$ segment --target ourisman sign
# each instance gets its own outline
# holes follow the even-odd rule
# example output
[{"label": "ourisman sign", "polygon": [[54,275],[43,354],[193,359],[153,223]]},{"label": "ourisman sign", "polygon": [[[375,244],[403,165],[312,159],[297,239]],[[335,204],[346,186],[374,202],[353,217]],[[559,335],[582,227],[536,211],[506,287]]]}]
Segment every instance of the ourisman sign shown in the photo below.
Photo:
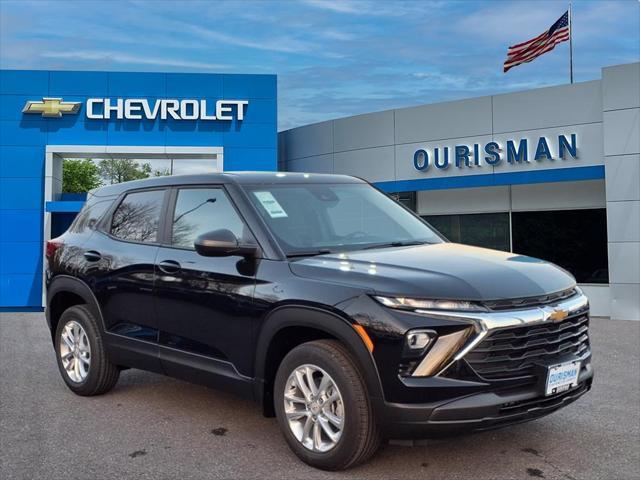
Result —
[{"label": "ourisman sign", "polygon": [[497,142],[493,141],[483,145],[475,143],[471,146],[467,145],[456,145],[450,155],[450,147],[436,147],[432,149],[419,149],[414,153],[413,164],[415,169],[419,171],[427,171],[432,163],[436,169],[444,170],[453,165],[458,168],[469,167],[479,167],[483,165],[496,166],[504,160],[510,164],[529,162],[531,158],[536,161],[564,159],[569,155],[573,158],[577,158],[577,134],[570,134],[569,138],[565,135],[559,135],[556,142],[551,142],[545,137],[539,137],[535,143],[531,142],[536,147],[529,152],[529,139],[525,138],[520,139],[517,143],[513,140],[507,140],[506,145],[506,156],[502,146]]}]

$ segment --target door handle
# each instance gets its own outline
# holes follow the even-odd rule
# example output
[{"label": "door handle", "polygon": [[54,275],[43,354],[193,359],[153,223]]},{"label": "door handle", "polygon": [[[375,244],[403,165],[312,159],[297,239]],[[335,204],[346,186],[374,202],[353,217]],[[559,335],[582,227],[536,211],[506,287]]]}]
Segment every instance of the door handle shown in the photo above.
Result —
[{"label": "door handle", "polygon": [[100,260],[101,259],[101,255],[100,253],[96,251],[90,250],[91,251],[86,251],[83,255],[86,260],[90,262],[95,262]]},{"label": "door handle", "polygon": [[181,268],[180,264],[178,262],[171,260],[167,260],[160,262],[158,265],[159,270],[167,274],[173,274],[178,272]]}]

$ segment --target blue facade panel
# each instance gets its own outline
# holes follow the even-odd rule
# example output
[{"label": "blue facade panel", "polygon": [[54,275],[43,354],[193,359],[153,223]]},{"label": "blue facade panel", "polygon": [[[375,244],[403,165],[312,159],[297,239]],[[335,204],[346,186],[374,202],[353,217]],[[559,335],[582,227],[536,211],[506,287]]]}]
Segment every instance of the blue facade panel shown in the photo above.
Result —
[{"label": "blue facade panel", "polygon": [[25,95],[49,95],[49,71],[19,70],[0,70],[0,95],[10,94]]},{"label": "blue facade panel", "polygon": [[166,97],[166,74],[160,73],[137,73],[115,72],[110,72],[108,75],[108,95],[114,97]]},{"label": "blue facade panel", "polygon": [[196,97],[205,98],[223,98],[223,75],[195,74],[169,73],[166,76],[166,96],[169,98],[192,98]]},{"label": "blue facade panel", "polygon": [[9,274],[31,274],[39,268],[41,264],[43,252],[43,243],[38,241],[36,242],[12,242],[2,243],[2,254],[0,257],[0,275]]},{"label": "blue facade panel", "polygon": [[49,74],[49,82],[50,96],[62,96],[66,97],[75,96],[92,96],[96,97],[108,95],[108,73],[104,72],[79,72],[57,71],[51,71]]},{"label": "blue facade panel", "polygon": [[44,175],[45,161],[45,148],[42,146],[26,146],[0,145],[0,178],[33,177],[41,177]]},{"label": "blue facade panel", "polygon": [[223,77],[223,92],[224,98],[231,99],[241,99],[245,98],[252,99],[272,99],[276,97],[272,94],[276,89],[276,76],[272,75],[254,75],[250,76],[239,74],[225,74]]},{"label": "blue facade panel", "polygon": [[13,120],[6,120],[0,121],[0,146],[15,145],[27,145],[38,146],[47,144],[47,120],[39,119],[24,119],[19,121]]},{"label": "blue facade panel", "polygon": [[0,304],[3,309],[9,308],[40,307],[42,296],[42,281],[41,266],[39,266],[36,272],[28,274],[6,274],[0,275]]},{"label": "blue facade panel", "polygon": [[22,109],[26,102],[34,97],[30,95],[0,95],[0,120],[20,120],[22,117]]},{"label": "blue facade panel", "polygon": [[43,205],[43,179],[32,177],[30,178],[0,178],[0,210],[26,210],[41,209]]},{"label": "blue facade panel", "polygon": [[225,156],[224,158],[225,170],[232,171],[236,171],[243,170],[243,165],[252,165],[256,171],[260,171],[275,170],[275,168],[268,168],[272,165],[269,159],[271,155],[277,155],[277,148],[235,148],[231,147],[225,149]]},{"label": "blue facade panel", "polygon": [[[223,147],[225,170],[277,170],[277,83],[275,75],[97,72],[0,70],[0,309],[40,307],[42,295],[42,264],[46,145],[188,146]],[[157,99],[184,99],[207,100],[208,112],[215,112],[216,100],[248,100],[243,121],[178,120],[127,120],[87,118],[85,110],[87,98],[146,99],[152,106]],[[42,101],[43,96],[81,103],[80,112],[56,118],[45,118],[37,114],[23,114],[22,109],[27,101]],[[77,209],[78,203],[53,202],[50,210],[67,211],[69,206]]]},{"label": "blue facade panel", "polygon": [[4,249],[1,244],[19,241],[28,242],[41,241],[43,228],[42,225],[43,218],[41,208],[27,210],[16,210],[0,209],[0,254]]}]

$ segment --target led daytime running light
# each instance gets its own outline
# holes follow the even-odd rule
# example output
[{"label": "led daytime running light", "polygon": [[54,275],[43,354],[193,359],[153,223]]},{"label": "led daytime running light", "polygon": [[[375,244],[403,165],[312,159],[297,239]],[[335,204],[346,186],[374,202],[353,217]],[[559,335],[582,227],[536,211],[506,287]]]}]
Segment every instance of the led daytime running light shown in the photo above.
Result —
[{"label": "led daytime running light", "polygon": [[458,311],[463,311],[484,312],[488,311],[485,307],[477,303],[468,301],[452,300],[415,299],[403,297],[395,297],[375,296],[374,298],[383,305],[391,308],[413,310],[435,310]]}]

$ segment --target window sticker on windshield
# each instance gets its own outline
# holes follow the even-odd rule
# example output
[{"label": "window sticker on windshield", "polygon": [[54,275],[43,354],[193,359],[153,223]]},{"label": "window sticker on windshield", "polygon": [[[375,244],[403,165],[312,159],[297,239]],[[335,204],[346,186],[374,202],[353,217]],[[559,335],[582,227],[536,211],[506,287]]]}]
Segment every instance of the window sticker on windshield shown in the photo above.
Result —
[{"label": "window sticker on windshield", "polygon": [[271,218],[280,218],[287,217],[287,214],[278,202],[269,191],[257,191],[253,193],[260,202]]}]

